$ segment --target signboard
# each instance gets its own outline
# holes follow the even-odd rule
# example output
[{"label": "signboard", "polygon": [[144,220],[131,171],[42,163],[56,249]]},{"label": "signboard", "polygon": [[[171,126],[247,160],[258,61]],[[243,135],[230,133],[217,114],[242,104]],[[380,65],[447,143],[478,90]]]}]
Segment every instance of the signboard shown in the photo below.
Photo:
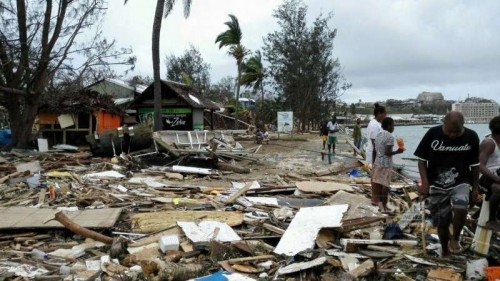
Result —
[{"label": "signboard", "polygon": [[[162,108],[162,116],[163,130],[193,130],[193,123],[192,108]],[[140,108],[138,111],[138,115],[140,123],[147,123],[153,125],[154,119],[153,117],[154,113],[154,109],[150,108]]]},{"label": "signboard", "polygon": [[277,123],[278,121],[277,128],[278,132],[291,132],[293,128],[293,113],[292,111],[288,111],[286,112],[278,112],[277,115]]}]

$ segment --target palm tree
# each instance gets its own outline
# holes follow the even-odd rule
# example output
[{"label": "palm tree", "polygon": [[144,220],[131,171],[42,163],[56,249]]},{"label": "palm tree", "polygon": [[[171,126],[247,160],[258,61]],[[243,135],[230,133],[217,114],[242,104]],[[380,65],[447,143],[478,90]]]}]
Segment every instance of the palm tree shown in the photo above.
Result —
[{"label": "palm tree", "polygon": [[263,84],[265,76],[265,72],[264,68],[262,64],[262,57],[260,51],[257,51],[255,55],[249,58],[242,66],[242,75],[240,81],[240,85],[244,85],[244,86],[253,88],[254,92],[261,91],[260,112],[259,116],[263,116],[263,109],[264,91]]},{"label": "palm tree", "polygon": [[[228,46],[229,48],[228,54],[232,56],[236,59],[238,73],[236,82],[236,102],[235,109],[236,119],[238,119],[239,98],[240,90],[240,81],[241,77],[242,67],[243,60],[248,51],[241,43],[242,35],[238,20],[233,14],[228,14],[231,20],[223,24],[228,25],[228,30],[218,35],[215,41],[216,44],[219,43],[219,49]],[[235,119],[235,127],[237,126],[237,122]]]},{"label": "palm tree", "polygon": [[[162,112],[161,99],[161,86],[160,63],[160,35],[162,20],[163,17],[167,17],[171,12],[175,4],[176,0],[157,0],[152,31],[152,55],[154,86],[154,131],[162,130],[162,117],[161,110]],[[191,4],[192,0],[184,0],[184,15],[187,19],[190,13]],[[129,0],[124,0],[125,5]]]}]

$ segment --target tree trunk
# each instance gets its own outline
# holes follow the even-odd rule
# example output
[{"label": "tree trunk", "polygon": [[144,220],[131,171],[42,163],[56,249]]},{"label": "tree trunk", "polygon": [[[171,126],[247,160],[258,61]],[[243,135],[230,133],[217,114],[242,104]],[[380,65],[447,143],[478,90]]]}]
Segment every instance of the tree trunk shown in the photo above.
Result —
[{"label": "tree trunk", "polygon": [[155,13],[153,25],[152,38],[152,58],[154,77],[154,124],[153,131],[159,131],[163,129],[162,118],[162,107],[161,103],[162,99],[161,94],[161,86],[160,63],[160,35],[162,20],[164,9],[164,0],[157,0],[156,8]]},{"label": "tree trunk", "polygon": [[[8,94],[7,99],[9,119],[10,126],[12,133],[12,139],[10,147],[28,148],[32,139],[32,129],[38,111],[39,95],[35,94],[28,97],[21,98],[14,94]],[[22,110],[18,109],[22,108]]]},{"label": "tree trunk", "polygon": [[239,113],[239,106],[240,88],[241,72],[241,68],[242,62],[238,61],[237,64],[238,71],[237,78],[236,98],[235,113],[235,122],[234,129],[237,129],[238,127]]},{"label": "tree trunk", "polygon": [[260,120],[261,120],[264,127],[265,127],[265,121],[263,117],[264,115],[264,106],[263,102],[264,98],[264,91],[263,82],[261,82],[261,98],[259,114]]}]

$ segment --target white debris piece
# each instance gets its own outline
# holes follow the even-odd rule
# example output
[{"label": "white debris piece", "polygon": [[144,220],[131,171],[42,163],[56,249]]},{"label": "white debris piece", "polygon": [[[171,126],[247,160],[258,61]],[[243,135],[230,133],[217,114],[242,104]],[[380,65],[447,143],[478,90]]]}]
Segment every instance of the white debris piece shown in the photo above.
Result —
[{"label": "white debris piece", "polygon": [[177,223],[182,229],[185,234],[193,243],[202,242],[208,242],[212,240],[221,242],[225,242],[240,241],[241,239],[238,235],[230,226],[225,223],[218,222],[214,221],[201,221],[198,225],[194,222],[183,222],[179,221]]},{"label": "white debris piece", "polygon": [[292,256],[303,250],[314,247],[315,240],[319,231],[321,228],[336,227],[340,227],[344,212],[346,212],[349,206],[350,205],[344,204],[342,205],[336,205],[315,207],[301,208],[297,213],[288,227],[274,251],[277,254],[284,254],[288,256]]}]

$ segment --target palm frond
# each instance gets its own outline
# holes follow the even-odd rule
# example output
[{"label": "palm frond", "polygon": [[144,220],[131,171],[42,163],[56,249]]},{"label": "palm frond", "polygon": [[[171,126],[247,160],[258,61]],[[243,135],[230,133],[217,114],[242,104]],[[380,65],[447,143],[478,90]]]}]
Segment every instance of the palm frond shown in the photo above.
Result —
[{"label": "palm frond", "polygon": [[184,7],[184,14],[185,18],[189,17],[191,8],[192,0],[185,0],[183,1]]},{"label": "palm frond", "polygon": [[262,62],[262,57],[260,51],[257,51],[255,55],[249,58],[242,66],[242,75],[240,81],[240,85],[244,85],[246,87],[253,87],[253,89],[257,91],[262,85],[263,81],[265,77],[265,73]]},{"label": "palm frond", "polygon": [[171,12],[172,11],[175,4],[176,0],[163,0],[164,2],[164,17],[166,18]]},{"label": "palm frond", "polygon": [[[165,0],[164,9],[164,17],[166,17],[170,14],[173,9],[173,8],[175,5],[176,0]],[[183,1],[184,9],[184,16],[185,18],[189,17],[191,8],[192,0],[185,0]],[[127,1],[129,0],[125,0]]]},{"label": "palm frond", "polygon": [[216,44],[219,43],[219,49],[226,46],[237,45],[241,44],[242,33],[239,24],[238,20],[235,16],[230,14],[231,21],[229,21],[224,23],[228,28],[229,29],[224,32],[219,34],[216,39],[215,42]]}]

